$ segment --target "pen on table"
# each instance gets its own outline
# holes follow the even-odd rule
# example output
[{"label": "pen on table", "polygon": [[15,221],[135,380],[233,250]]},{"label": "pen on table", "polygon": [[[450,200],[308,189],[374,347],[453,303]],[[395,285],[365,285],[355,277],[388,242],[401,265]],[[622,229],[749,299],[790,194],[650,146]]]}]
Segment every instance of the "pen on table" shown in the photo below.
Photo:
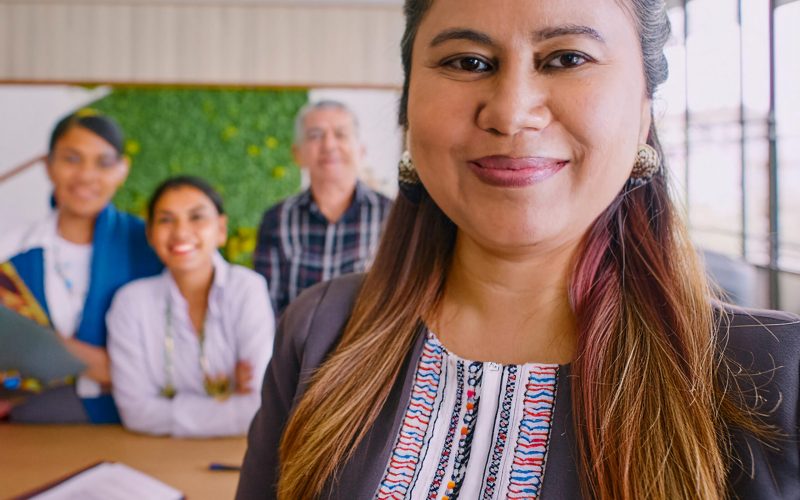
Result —
[{"label": "pen on table", "polygon": [[213,471],[240,471],[241,467],[237,465],[233,465],[213,462],[208,465],[208,470]]}]

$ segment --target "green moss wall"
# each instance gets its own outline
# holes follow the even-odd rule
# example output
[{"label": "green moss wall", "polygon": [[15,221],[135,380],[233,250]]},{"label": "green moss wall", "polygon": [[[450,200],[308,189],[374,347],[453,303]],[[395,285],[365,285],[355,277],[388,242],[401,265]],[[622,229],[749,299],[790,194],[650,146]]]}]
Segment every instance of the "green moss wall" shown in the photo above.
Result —
[{"label": "green moss wall", "polygon": [[308,101],[308,94],[306,90],[196,89],[125,88],[114,88],[111,94],[90,106],[119,120],[127,136],[126,152],[133,162],[129,178],[114,200],[118,208],[144,216],[148,198],[156,186],[167,177],[178,174],[190,174],[204,177],[222,194],[230,220],[228,245],[224,251],[229,260],[249,265],[255,242],[255,234],[261,215],[266,208],[283,198],[298,191],[300,183],[300,173],[291,156],[294,115]]}]

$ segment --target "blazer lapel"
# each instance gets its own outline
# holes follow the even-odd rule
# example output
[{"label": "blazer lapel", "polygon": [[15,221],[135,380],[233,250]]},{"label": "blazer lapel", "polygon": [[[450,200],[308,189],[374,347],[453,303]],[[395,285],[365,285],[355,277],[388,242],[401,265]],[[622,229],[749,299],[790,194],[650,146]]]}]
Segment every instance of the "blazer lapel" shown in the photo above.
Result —
[{"label": "blazer lapel", "polygon": [[423,349],[425,338],[425,329],[420,326],[414,345],[398,378],[388,397],[386,402],[375,423],[355,451],[353,456],[342,469],[335,484],[327,488],[323,498],[373,499],[384,474],[406,411],[416,373],[416,369]]},{"label": "blazer lapel", "polygon": [[542,486],[539,497],[542,500],[573,500],[582,498],[576,462],[575,439],[572,418],[571,387],[570,365],[560,365],[558,373],[554,411],[551,427]]}]

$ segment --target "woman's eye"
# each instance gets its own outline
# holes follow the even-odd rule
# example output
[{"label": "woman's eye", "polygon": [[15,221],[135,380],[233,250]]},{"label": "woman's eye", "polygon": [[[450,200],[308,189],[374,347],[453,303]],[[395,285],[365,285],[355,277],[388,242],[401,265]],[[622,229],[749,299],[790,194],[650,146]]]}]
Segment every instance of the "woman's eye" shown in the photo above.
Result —
[{"label": "woman's eye", "polygon": [[588,57],[580,53],[574,52],[566,52],[555,55],[546,65],[547,67],[554,68],[571,68],[580,66],[589,61]]},{"label": "woman's eye", "polygon": [[491,65],[482,59],[474,56],[469,56],[467,57],[462,57],[448,61],[445,65],[451,68],[458,70],[476,73],[481,73],[489,71],[492,69]]},{"label": "woman's eye", "polygon": [[118,162],[118,157],[114,156],[104,156],[99,159],[98,163],[100,167],[104,169],[114,167]]}]

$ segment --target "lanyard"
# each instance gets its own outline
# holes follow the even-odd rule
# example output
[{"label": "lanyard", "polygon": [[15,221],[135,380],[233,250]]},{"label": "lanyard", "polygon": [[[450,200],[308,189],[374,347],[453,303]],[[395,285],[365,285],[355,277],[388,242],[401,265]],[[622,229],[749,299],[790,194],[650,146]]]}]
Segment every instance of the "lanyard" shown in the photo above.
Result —
[{"label": "lanyard", "polygon": [[53,258],[53,267],[58,277],[63,283],[68,295],[68,303],[72,313],[74,323],[73,332],[61,332],[65,335],[72,335],[78,331],[82,321],[87,290],[80,294],[76,289],[74,281],[67,275],[61,257],[61,246],[57,237],[51,246]]},{"label": "lanyard", "polygon": [[[164,355],[166,383],[160,392],[162,396],[171,399],[176,395],[177,391],[174,384],[175,376],[174,360],[175,342],[173,333],[172,298],[168,291],[165,323],[166,327]],[[210,369],[205,349],[205,327],[199,331],[199,364],[203,375],[205,392],[210,396],[222,400],[226,399],[233,391],[229,377],[213,377],[209,375]]]}]

